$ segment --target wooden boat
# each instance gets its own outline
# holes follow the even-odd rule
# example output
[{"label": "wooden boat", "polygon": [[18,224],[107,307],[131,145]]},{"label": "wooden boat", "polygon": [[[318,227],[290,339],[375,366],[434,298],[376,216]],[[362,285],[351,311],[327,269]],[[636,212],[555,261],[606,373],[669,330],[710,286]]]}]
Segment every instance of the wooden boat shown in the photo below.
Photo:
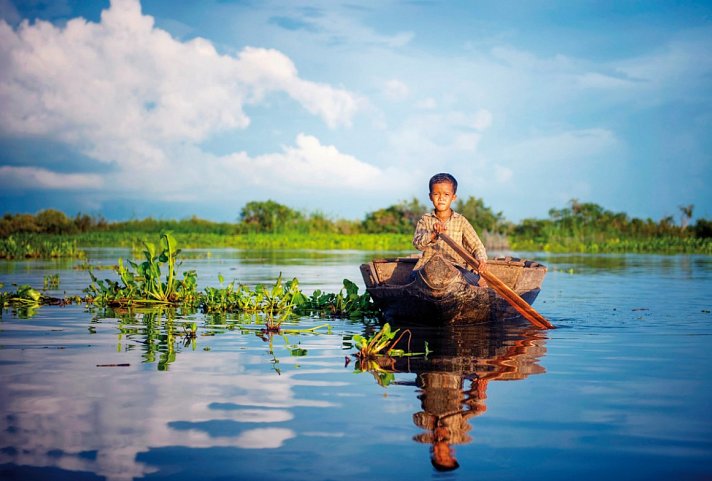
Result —
[{"label": "wooden boat", "polygon": [[[510,304],[489,287],[482,287],[476,283],[476,276],[455,266],[437,253],[421,268],[414,271],[418,257],[404,257],[389,259],[376,259],[360,267],[367,290],[387,321],[396,323],[401,322],[420,324],[473,324],[520,317]],[[531,305],[538,296],[547,268],[536,262],[509,257],[487,260],[488,270]]]}]

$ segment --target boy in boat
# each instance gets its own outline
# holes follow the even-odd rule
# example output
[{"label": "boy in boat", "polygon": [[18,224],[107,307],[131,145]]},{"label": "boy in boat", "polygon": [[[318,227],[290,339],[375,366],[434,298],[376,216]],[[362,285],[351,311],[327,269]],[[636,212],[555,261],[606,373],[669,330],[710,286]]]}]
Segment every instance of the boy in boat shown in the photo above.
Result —
[{"label": "boy in boat", "polygon": [[433,204],[434,210],[423,215],[418,222],[414,233],[413,242],[414,247],[424,252],[414,269],[419,269],[434,255],[438,253],[458,266],[467,268],[467,262],[442,240],[437,237],[443,231],[481,262],[480,269],[486,269],[487,252],[475,230],[465,217],[452,210],[451,203],[457,199],[457,180],[449,173],[438,173],[429,180],[429,197]]}]

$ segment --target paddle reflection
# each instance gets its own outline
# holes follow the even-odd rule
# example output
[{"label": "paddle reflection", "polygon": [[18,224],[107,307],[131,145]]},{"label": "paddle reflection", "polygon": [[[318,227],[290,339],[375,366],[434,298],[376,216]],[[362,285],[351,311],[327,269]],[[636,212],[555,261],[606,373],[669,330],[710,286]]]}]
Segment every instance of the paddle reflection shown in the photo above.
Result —
[{"label": "paddle reflection", "polygon": [[544,373],[545,369],[538,363],[545,353],[546,332],[527,326],[482,325],[478,326],[448,327],[439,329],[417,328],[412,329],[412,350],[421,350],[427,342],[432,353],[426,358],[397,359],[395,367],[398,371],[415,373],[422,410],[413,415],[413,423],[425,431],[413,437],[416,442],[430,445],[431,462],[437,470],[450,470],[459,468],[454,449],[455,445],[466,444],[472,442],[470,419],[480,415],[486,411],[486,392],[489,381],[520,380],[534,374]]}]

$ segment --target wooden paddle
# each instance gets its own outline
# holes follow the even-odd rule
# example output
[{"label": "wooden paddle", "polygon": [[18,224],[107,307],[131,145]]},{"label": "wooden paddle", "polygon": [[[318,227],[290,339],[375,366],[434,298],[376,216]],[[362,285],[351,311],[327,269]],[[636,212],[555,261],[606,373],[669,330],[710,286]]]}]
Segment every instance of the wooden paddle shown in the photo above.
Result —
[{"label": "wooden paddle", "polygon": [[508,286],[493,274],[486,269],[480,271],[480,262],[476,259],[461,246],[445,233],[440,233],[439,237],[447,244],[482,276],[492,288],[524,317],[532,324],[541,329],[552,329],[556,327],[534,309],[530,305]]}]

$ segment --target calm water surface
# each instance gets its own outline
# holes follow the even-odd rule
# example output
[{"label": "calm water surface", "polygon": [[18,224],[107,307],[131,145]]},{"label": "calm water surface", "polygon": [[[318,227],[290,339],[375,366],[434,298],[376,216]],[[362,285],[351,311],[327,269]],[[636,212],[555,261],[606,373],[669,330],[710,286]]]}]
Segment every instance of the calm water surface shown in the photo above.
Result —
[{"label": "calm water surface", "polygon": [[[216,318],[195,314],[140,312],[100,315],[81,306],[44,306],[31,315],[3,309],[0,329],[0,479],[36,480],[152,479],[259,480],[523,479],[712,480],[712,300],[712,256],[576,255],[527,254],[550,268],[535,308],[560,328],[545,332],[531,329],[525,321],[514,325],[437,330],[412,329],[411,348],[419,351],[427,341],[431,356],[399,360],[385,372],[361,372],[349,338],[373,330],[375,322],[302,318],[271,339],[260,332],[259,319],[240,317]],[[358,263],[385,253],[298,251],[272,252],[190,251],[182,269],[197,269],[200,288],[219,285],[218,274],[245,284],[272,283],[281,272],[285,278],[297,277],[303,290],[339,291],[344,277],[361,284]],[[10,291],[13,283],[42,287],[44,276],[60,273],[60,287],[48,295],[80,294],[90,281],[87,272],[73,269],[74,261],[0,262],[0,279]],[[167,334],[167,326],[197,321],[200,333],[194,343]],[[91,250],[91,264],[113,264],[128,251]],[[455,459],[459,467],[448,472],[435,469]],[[100,277],[113,277],[112,271],[97,271]]]}]

